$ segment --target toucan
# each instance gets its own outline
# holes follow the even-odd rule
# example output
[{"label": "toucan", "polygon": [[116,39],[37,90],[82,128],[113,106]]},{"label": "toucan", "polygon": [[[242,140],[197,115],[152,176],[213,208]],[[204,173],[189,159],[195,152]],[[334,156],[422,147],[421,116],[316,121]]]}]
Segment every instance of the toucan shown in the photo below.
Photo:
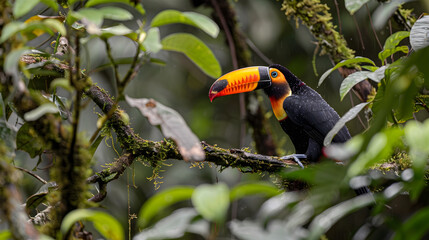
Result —
[{"label": "toucan", "polygon": [[[216,97],[252,91],[258,89],[263,89],[270,100],[273,111],[282,128],[290,138],[295,148],[295,153],[281,158],[284,159],[294,159],[302,168],[303,166],[299,159],[306,159],[312,162],[317,162],[323,155],[323,142],[326,135],[334,126],[340,118],[337,112],[314,90],[308,86],[285,67],[278,64],[273,64],[268,67],[264,66],[257,66],[242,68],[228,73],[222,76],[213,83],[209,91],[209,97],[212,102]],[[336,143],[341,143],[345,142],[351,138],[350,133],[345,125],[336,135],[331,142]]]}]

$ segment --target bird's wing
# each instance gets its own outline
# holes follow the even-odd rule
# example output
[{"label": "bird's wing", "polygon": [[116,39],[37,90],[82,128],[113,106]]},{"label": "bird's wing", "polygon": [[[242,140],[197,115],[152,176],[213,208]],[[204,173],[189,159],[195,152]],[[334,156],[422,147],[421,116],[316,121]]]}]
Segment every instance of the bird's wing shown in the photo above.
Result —
[{"label": "bird's wing", "polygon": [[[322,146],[323,146],[323,141],[328,132],[334,127],[335,123],[339,120],[339,116],[333,108],[318,94],[314,92],[314,94],[306,95],[293,95],[286,98],[283,105],[288,116],[293,122],[302,127],[309,136]],[[338,134],[334,137],[333,142],[344,142],[351,138],[346,126],[338,132]]]}]

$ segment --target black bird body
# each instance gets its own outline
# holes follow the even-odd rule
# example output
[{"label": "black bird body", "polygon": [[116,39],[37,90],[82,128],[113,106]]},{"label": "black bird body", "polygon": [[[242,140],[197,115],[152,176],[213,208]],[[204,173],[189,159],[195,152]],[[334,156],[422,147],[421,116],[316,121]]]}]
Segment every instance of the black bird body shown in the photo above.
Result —
[{"label": "black bird body", "polygon": [[[287,115],[286,119],[280,119],[279,122],[282,128],[289,136],[295,147],[296,154],[306,154],[308,160],[315,162],[322,156],[323,143],[324,139],[327,134],[334,126],[340,117],[337,113],[317,92],[300,80],[287,69],[280,65],[271,65],[270,68],[275,68],[282,72],[291,89],[292,94],[283,100],[283,107]],[[343,127],[334,138],[332,142],[337,143],[345,142],[351,138],[348,128]],[[276,85],[274,81],[272,86],[264,89],[265,93],[270,97],[272,94],[272,87],[275,91]]]}]

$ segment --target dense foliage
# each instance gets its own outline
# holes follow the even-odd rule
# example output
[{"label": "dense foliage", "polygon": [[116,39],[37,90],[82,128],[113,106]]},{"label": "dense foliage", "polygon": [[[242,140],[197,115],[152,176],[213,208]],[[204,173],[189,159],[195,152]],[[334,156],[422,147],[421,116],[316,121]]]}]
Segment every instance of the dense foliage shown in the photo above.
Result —
[{"label": "dense foliage", "polygon": [[[272,2],[188,1],[169,2],[118,0],[32,0],[0,0],[2,11],[0,26],[0,135],[0,238],[89,239],[91,235],[111,239],[183,239],[422,239],[428,232],[427,168],[429,155],[429,94],[429,47],[428,34],[429,18],[399,1],[384,2],[353,0],[337,1],[331,6],[318,0]],[[238,99],[231,97],[210,105],[206,94],[212,81],[227,70],[248,64],[268,65],[272,60],[283,64],[320,92],[343,116],[325,139],[327,159],[317,163],[308,163],[303,170],[290,162],[283,162],[276,157],[254,154],[252,149],[276,148],[279,155],[291,152],[292,146],[270,113],[264,113],[265,100],[258,95]],[[346,144],[330,144],[333,137],[346,123],[354,136]],[[353,189],[368,185],[374,193],[356,196]],[[413,3],[416,9],[429,8],[423,1]],[[258,135],[271,139],[270,143],[254,140]],[[250,49],[258,56],[250,58]],[[334,9],[339,17],[333,21]]]}]

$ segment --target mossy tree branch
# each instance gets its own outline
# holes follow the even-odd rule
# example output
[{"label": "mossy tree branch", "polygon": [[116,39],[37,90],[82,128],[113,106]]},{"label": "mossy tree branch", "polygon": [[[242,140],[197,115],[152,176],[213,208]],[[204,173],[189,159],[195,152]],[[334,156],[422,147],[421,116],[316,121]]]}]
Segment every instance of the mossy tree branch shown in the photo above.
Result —
[{"label": "mossy tree branch", "polygon": [[[123,121],[120,109],[116,109],[112,115],[108,124],[115,132],[121,147],[124,151],[120,157],[113,162],[111,166],[88,178],[88,183],[98,183],[101,188],[111,181],[118,178],[135,159],[140,158],[153,164],[166,159],[172,159],[183,160],[175,144],[171,140],[156,142],[143,139],[136,134],[130,126]],[[206,162],[210,162],[222,167],[231,167],[238,168],[243,171],[260,172],[269,172],[273,173],[279,171],[285,167],[297,165],[292,161],[283,161],[275,157],[268,156],[250,153],[240,149],[224,149],[212,146],[204,142],[202,142],[206,156]],[[115,105],[115,102],[111,99],[107,93],[97,86],[93,85],[84,93],[96,103],[105,114],[108,114]],[[94,196],[93,201],[101,201],[105,196],[105,192],[101,192],[101,194]]]}]

